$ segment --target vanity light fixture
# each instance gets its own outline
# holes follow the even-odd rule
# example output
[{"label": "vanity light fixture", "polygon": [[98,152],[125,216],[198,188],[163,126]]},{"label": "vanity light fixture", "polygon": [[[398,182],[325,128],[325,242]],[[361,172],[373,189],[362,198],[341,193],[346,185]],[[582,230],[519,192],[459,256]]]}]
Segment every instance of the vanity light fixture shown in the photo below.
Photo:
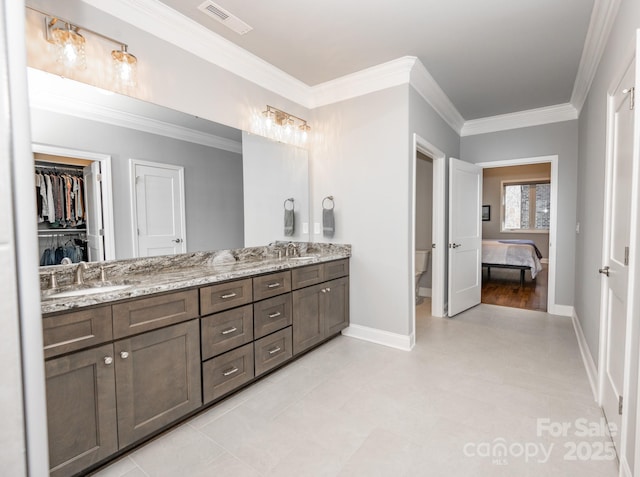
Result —
[{"label": "vanity light fixture", "polygon": [[86,32],[117,45],[118,49],[113,50],[111,54],[114,82],[117,86],[126,88],[135,87],[137,82],[137,58],[128,51],[128,45],[120,41],[81,26],[49,13],[27,6],[27,8],[40,14],[44,17],[45,27],[45,37],[48,42],[54,45],[58,61],[66,67],[83,70],[87,68],[85,48],[86,39],[79,31]]},{"label": "vanity light fixture", "polygon": [[266,110],[262,112],[262,116],[257,116],[254,121],[253,132],[277,141],[294,145],[300,147],[304,147],[308,139],[308,133],[311,129],[306,120],[293,115],[271,106],[267,105]]}]

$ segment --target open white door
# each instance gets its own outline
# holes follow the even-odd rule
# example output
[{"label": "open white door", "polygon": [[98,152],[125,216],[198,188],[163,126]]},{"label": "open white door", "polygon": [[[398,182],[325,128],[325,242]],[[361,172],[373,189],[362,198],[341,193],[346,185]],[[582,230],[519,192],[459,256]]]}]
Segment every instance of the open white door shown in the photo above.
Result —
[{"label": "open white door", "polygon": [[450,157],[449,196],[449,268],[448,295],[449,299],[448,316],[453,316],[480,303],[481,299],[481,250],[482,246],[481,225],[482,169],[478,166]]},{"label": "open white door", "polygon": [[87,241],[88,257],[89,261],[101,261],[105,259],[105,253],[103,215],[103,204],[100,163],[99,161],[95,161],[83,169],[85,200],[85,208],[87,212]]},{"label": "open white door", "polygon": [[186,252],[185,223],[184,176],[183,167],[131,160],[132,176],[134,236],[135,252],[138,257],[179,254]]},{"label": "open white door", "polygon": [[607,194],[605,206],[605,222],[602,277],[602,308],[605,340],[602,344],[600,366],[602,393],[602,407],[609,424],[614,425],[617,430],[613,435],[613,440],[619,453],[621,449],[621,422],[625,369],[625,357],[628,329],[627,317],[629,270],[629,248],[631,241],[631,215],[634,119],[633,102],[633,89],[635,74],[635,63],[630,66],[610,101],[609,142],[609,150],[607,158]]}]

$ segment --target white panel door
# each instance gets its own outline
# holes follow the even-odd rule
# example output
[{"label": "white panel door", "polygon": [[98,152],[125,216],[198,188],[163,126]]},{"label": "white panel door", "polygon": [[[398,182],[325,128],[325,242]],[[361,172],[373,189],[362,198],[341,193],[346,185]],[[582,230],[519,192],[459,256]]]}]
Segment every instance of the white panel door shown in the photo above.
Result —
[{"label": "white panel door", "polygon": [[132,160],[132,177],[134,192],[134,234],[136,238],[137,248],[136,253],[138,257],[165,255],[169,255],[186,252],[184,187],[183,168],[179,166],[152,163]]},{"label": "white panel door", "polygon": [[448,312],[449,316],[453,316],[480,303],[481,299],[481,208],[482,186],[482,169],[472,164],[450,157],[449,198],[449,278],[448,287],[449,303]]},{"label": "white panel door", "polygon": [[105,259],[104,233],[103,216],[103,201],[100,162],[96,160],[83,169],[85,200],[86,219],[88,256],[89,261],[101,261]]},{"label": "white panel door", "polygon": [[630,239],[632,175],[634,112],[631,108],[633,93],[629,93],[634,84],[634,65],[631,65],[613,97],[614,110],[612,118],[610,141],[611,152],[607,166],[607,208],[605,212],[606,230],[602,275],[603,282],[603,307],[606,325],[606,340],[604,352],[604,382],[602,400],[603,409],[608,422],[615,425],[617,430],[613,437],[616,448],[620,451],[620,436],[621,420],[619,403],[623,396],[627,326],[628,266],[628,258]]}]

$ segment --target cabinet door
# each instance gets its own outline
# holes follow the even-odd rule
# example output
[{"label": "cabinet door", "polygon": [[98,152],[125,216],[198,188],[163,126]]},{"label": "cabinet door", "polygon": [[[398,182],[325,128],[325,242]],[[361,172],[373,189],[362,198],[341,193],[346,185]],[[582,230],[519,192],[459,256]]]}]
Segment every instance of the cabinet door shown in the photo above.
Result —
[{"label": "cabinet door", "polygon": [[47,416],[50,460],[50,476],[55,477],[70,476],[102,460],[117,451],[117,433],[116,400],[113,357],[113,346],[109,344],[97,348],[79,352],[45,362],[46,379]]},{"label": "cabinet door", "polygon": [[337,279],[324,284],[324,290],[327,290],[323,297],[325,301],[324,314],[324,324],[325,338],[338,333],[343,329],[347,327],[349,322],[349,281],[348,277]]},{"label": "cabinet door", "polygon": [[200,345],[198,319],[186,322],[142,334],[131,338],[118,341],[114,344],[115,350],[119,446],[122,448],[174,421],[201,406]]},{"label": "cabinet door", "polygon": [[292,295],[293,305],[293,354],[295,355],[309,348],[322,341],[324,337],[323,298],[326,293],[321,292],[325,288],[324,284],[318,285],[294,291]]}]

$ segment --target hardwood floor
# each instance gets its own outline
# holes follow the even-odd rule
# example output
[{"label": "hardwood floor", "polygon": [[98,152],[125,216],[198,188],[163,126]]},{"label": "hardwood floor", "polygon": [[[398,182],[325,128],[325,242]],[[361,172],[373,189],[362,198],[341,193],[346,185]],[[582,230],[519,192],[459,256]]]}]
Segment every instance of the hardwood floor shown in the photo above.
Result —
[{"label": "hardwood floor", "polygon": [[520,272],[516,270],[493,268],[491,270],[491,279],[487,280],[487,271],[483,268],[483,280],[481,301],[484,303],[525,309],[547,311],[548,265],[545,264],[542,271],[537,275],[535,282],[531,278],[530,272],[526,272],[525,277],[525,283],[524,287],[520,287],[519,280]]}]

